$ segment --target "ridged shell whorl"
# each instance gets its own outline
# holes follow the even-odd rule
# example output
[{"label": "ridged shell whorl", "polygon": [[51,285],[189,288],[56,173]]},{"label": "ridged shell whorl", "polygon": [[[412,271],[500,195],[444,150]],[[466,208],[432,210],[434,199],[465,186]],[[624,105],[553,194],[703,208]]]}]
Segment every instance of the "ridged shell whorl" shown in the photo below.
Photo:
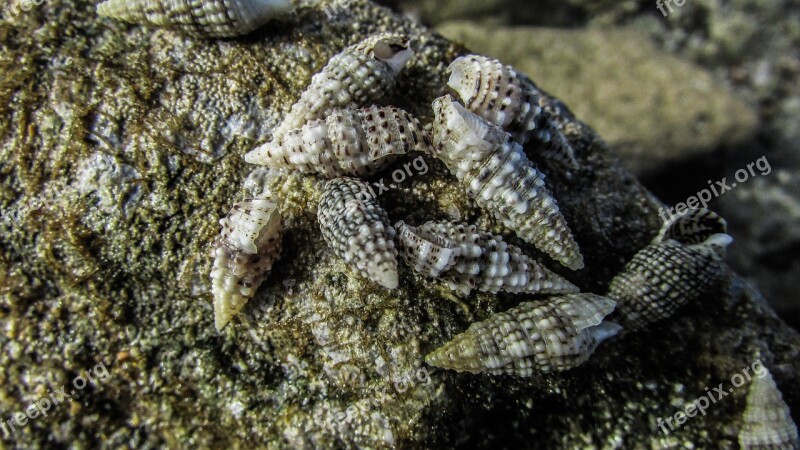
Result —
[{"label": "ridged shell whorl", "polygon": [[532,244],[569,268],[576,270],[583,267],[583,258],[568,226],[556,203],[545,185],[544,176],[526,157],[520,145],[510,139],[509,135],[495,125],[468,111],[448,96],[436,100],[433,105],[435,116],[433,139],[433,152],[466,187],[468,195],[524,240]]},{"label": "ridged shell whorl", "polygon": [[328,245],[347,263],[352,265],[367,278],[389,289],[395,289],[398,285],[397,253],[393,242],[395,231],[390,224],[387,214],[376,201],[368,185],[358,179],[344,177],[331,180],[327,183],[318,207],[318,218],[323,236]]},{"label": "ridged shell whorl", "polygon": [[732,240],[729,236],[722,234],[714,234],[701,244],[685,245],[673,240],[652,244],[639,251],[618,275],[613,279],[609,288],[608,296],[617,301],[617,310],[622,318],[621,323],[628,330],[637,330],[649,324],[671,316],[680,307],[709,292],[722,278],[726,272],[723,261],[717,249],[726,247]]},{"label": "ridged shell whorl", "polygon": [[533,139],[544,146],[542,150],[543,155],[571,168],[577,167],[573,148],[562,134],[551,122],[550,115],[542,106],[542,96],[537,87],[525,76],[516,72],[511,66],[505,65],[494,59],[476,55],[469,55],[455,60],[448,69],[451,74],[448,84],[460,97],[466,108],[509,132],[518,143],[525,144]]},{"label": "ridged shell whorl", "polygon": [[428,231],[423,227],[415,228],[400,221],[395,224],[401,256],[407,265],[415,272],[426,278],[438,278],[445,272],[449,271],[464,254],[464,246],[442,235]]},{"label": "ridged shell whorl", "polygon": [[97,14],[133,23],[174,29],[195,37],[217,38],[234,37],[248,34],[271,20],[286,14],[295,8],[289,0],[131,0],[109,0],[97,5]]},{"label": "ridged shell whorl", "polygon": [[739,435],[739,442],[742,450],[795,450],[800,448],[800,441],[797,428],[790,415],[790,411],[774,381],[770,372],[764,367],[764,376],[754,377],[751,382],[747,398],[747,405],[742,418],[743,423]]},{"label": "ridged shell whorl", "polygon": [[372,174],[383,169],[400,155],[411,151],[430,152],[430,138],[417,119],[400,108],[374,106],[358,110],[350,108],[332,110],[325,119],[314,120],[298,130],[291,131],[271,142],[263,145],[247,155],[244,159],[250,163],[264,165],[271,168],[300,170],[305,173],[318,173],[330,178],[345,175],[359,176]]},{"label": "ridged shell whorl", "polygon": [[602,319],[614,309],[614,300],[593,294],[572,294],[567,296],[553,297],[543,302],[526,302],[505,312],[494,314],[484,321],[474,323],[464,332],[430,354],[425,358],[428,364],[441,368],[474,373],[505,374],[527,377],[539,372],[544,373],[563,371],[576,367],[586,361],[601,342],[619,332],[620,326]]},{"label": "ridged shell whorl", "polygon": [[320,72],[313,76],[311,82],[280,125],[273,131],[273,140],[292,130],[299,129],[312,120],[323,119],[332,109],[348,107],[358,108],[372,104],[385,96],[394,86],[397,74],[414,54],[409,45],[409,40],[406,36],[394,34],[380,34],[368,38],[361,42],[345,49],[340,53],[334,56]]},{"label": "ridged shell whorl", "polygon": [[220,220],[222,233],[212,254],[215,258],[211,275],[216,327],[219,331],[241,310],[266,278],[274,262],[280,258],[283,232],[281,217],[276,203],[268,199],[255,199],[236,203],[228,216]]},{"label": "ridged shell whorl", "polygon": [[670,217],[664,224],[653,242],[658,243],[673,240],[683,244],[698,244],[702,243],[715,234],[727,234],[727,223],[723,218],[710,210],[702,209],[692,209],[680,214]]},{"label": "ridged shell whorl", "polygon": [[467,295],[474,289],[495,293],[502,291],[512,293],[567,293],[578,292],[578,288],[526,255],[518,247],[505,243],[502,238],[479,230],[473,225],[459,224],[447,222],[428,222],[415,229],[401,221],[395,225],[402,258],[414,271],[427,278],[440,278],[452,289]]}]

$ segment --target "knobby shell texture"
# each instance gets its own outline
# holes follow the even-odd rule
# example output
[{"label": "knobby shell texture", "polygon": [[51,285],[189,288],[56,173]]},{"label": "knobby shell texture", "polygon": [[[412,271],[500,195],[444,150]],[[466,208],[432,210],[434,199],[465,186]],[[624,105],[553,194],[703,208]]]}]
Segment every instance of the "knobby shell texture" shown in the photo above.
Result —
[{"label": "knobby shell texture", "polygon": [[526,157],[520,145],[511,140],[509,135],[452,100],[449,95],[436,100],[433,105],[435,116],[433,136],[433,152],[466,187],[468,195],[476,200],[479,205],[487,210],[524,240],[532,244],[569,268],[576,270],[583,267],[583,258],[569,228],[554,199],[545,185],[544,176]]},{"label": "knobby shell texture", "polygon": [[246,35],[272,20],[284,16],[294,9],[290,0],[109,0],[97,5],[97,14],[137,24],[175,29],[191,36],[205,38],[222,38]]},{"label": "knobby shell texture", "polygon": [[395,224],[401,256],[406,264],[415,272],[426,278],[437,278],[449,271],[464,254],[463,246],[447,237],[405,224],[402,220]]},{"label": "knobby shell texture", "polygon": [[373,106],[365,109],[335,109],[329,112],[326,118],[312,121],[298,130],[291,131],[247,154],[244,160],[253,164],[263,165],[270,168],[299,170],[305,173],[317,173],[330,178],[345,175],[361,176],[376,173],[395,161],[396,156],[405,154],[411,151],[430,152],[430,138],[417,119],[400,108]]},{"label": "knobby shell texture", "polygon": [[769,370],[763,367],[764,373],[752,378],[747,398],[747,405],[742,418],[743,422],[738,436],[740,447],[744,450],[795,450],[800,448],[800,441],[797,428],[792,418],[788,407]]},{"label": "knobby shell texture", "polygon": [[399,221],[395,226],[402,257],[407,265],[424,277],[441,279],[452,289],[467,295],[474,289],[486,292],[497,293],[501,291],[518,294],[551,293],[549,294],[578,292],[578,288],[523,253],[520,248],[506,243],[501,237],[479,230],[473,225],[444,222],[428,222],[416,228]]},{"label": "knobby shell texture", "polygon": [[254,199],[236,203],[228,216],[220,220],[222,232],[213,252],[214,262],[211,274],[216,329],[220,330],[241,310],[266,278],[274,263],[281,257],[283,230],[278,204],[268,199]]},{"label": "knobby shell texture", "polygon": [[608,298],[592,294],[572,294],[553,298],[540,302],[526,302],[505,312],[498,313],[481,322],[474,323],[463,333],[458,335],[426,357],[428,364],[442,368],[473,373],[504,374],[526,377],[539,373],[559,372],[573,368],[585,362],[601,342],[617,334],[622,327],[610,322],[603,322],[603,318],[613,311],[616,302]]},{"label": "knobby shell texture", "polygon": [[702,244],[684,245],[673,240],[649,245],[636,254],[620,273],[612,281],[607,295],[617,301],[617,310],[622,318],[621,324],[628,330],[632,331],[640,329],[651,323],[670,317],[680,307],[710,292],[723,278],[727,271],[718,249],[726,246],[732,241],[729,236],[722,234],[715,234]]},{"label": "knobby shell texture", "polygon": [[573,170],[577,168],[574,150],[563,134],[552,122],[550,113],[544,107],[549,106],[542,93],[532,81],[512,68],[494,59],[477,55],[469,55],[455,60],[447,69],[451,74],[448,85],[457,92],[466,108],[509,132],[516,141],[523,145],[533,140],[543,147],[537,151],[547,158]]},{"label": "knobby shell texture", "polygon": [[[349,272],[323,241],[315,212],[322,187],[316,178],[293,172],[269,178],[264,184],[280,198],[285,234],[283,255],[259,291],[224,334],[215,332],[211,311],[209,247],[220,234],[216,220],[229,211],[233,199],[258,197],[263,185],[242,184],[249,171],[267,173],[263,167],[249,168],[241,158],[283,118],[317,71],[343,47],[380,32],[407,33],[420,53],[406,65],[390,102],[429,122],[431,102],[446,88],[446,67],[463,49],[411,20],[364,0],[353,0],[331,21],[324,11],[302,7],[276,30],[228,41],[189,39],[175,32],[114,25],[97,18],[92,1],[60,0],[0,21],[0,32],[8,44],[1,49],[0,120],[0,208],[20,212],[13,222],[0,217],[0,312],[5,331],[0,334],[0,364],[6,377],[0,388],[0,410],[24,411],[32,400],[43,398],[42,387],[71,383],[77,374],[103,361],[110,376],[14,432],[14,446],[38,449],[73,440],[84,447],[153,448],[192,446],[199,448],[374,448],[519,447],[570,448],[622,440],[631,447],[658,448],[675,440],[697,448],[734,447],[744,401],[718,401],[702,425],[677,427],[667,438],[653,429],[656,419],[674,410],[677,388],[696,386],[686,402],[750,362],[750,347],[759,346],[790,406],[797,405],[800,337],[773,314],[761,297],[737,276],[733,287],[695,303],[685,317],[601,346],[581,370],[566,371],[540,385],[529,379],[458,376],[421,365],[425,354],[475,321],[516,304],[518,299],[473,292],[471,304],[459,308],[445,293],[412,283],[390,292]],[[584,126],[582,134],[570,137],[582,167],[579,178],[548,172],[548,182],[581,245],[587,268],[569,277],[586,290],[601,292],[629,258],[650,241],[659,228],[657,199],[615,162],[602,140]],[[498,235],[503,229],[472,203],[442,165],[432,161],[428,174],[405,180],[379,198],[391,217],[413,223],[442,218],[476,223]],[[356,383],[340,381],[346,365],[361,374]],[[37,211],[21,209],[47,199]],[[639,380],[656,380],[657,392]],[[97,177],[79,169],[89,164]]]},{"label": "knobby shell texture", "polygon": [[342,177],[328,182],[322,194],[318,209],[318,218],[324,239],[337,255],[369,279],[389,289],[398,288],[397,252],[393,242],[395,231],[390,224],[387,214],[377,202],[368,185],[358,179]]},{"label": "knobby shell texture", "polygon": [[273,141],[289,131],[299,129],[312,120],[324,118],[334,108],[369,106],[388,95],[395,85],[397,75],[405,65],[414,55],[407,36],[396,34],[384,33],[369,37],[361,42],[346,48],[340,53],[331,58],[326,66],[312,78],[311,82],[279,126],[273,132]]}]

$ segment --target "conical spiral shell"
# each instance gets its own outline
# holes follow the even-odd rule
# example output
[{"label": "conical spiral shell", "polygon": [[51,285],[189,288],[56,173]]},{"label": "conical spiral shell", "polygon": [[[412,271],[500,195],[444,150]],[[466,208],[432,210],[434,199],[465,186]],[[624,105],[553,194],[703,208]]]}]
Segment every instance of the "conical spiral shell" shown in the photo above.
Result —
[{"label": "conical spiral shell", "polygon": [[554,126],[548,113],[543,107],[542,95],[533,82],[523,75],[518,73],[510,66],[505,65],[494,59],[476,55],[457,58],[447,69],[451,74],[448,84],[460,97],[466,108],[509,132],[518,143],[525,144],[533,139],[544,146],[542,152],[544,156],[571,168],[577,167],[573,148],[559,130]]},{"label": "conical spiral shell", "polygon": [[333,109],[325,119],[313,120],[298,130],[291,131],[271,142],[263,145],[247,155],[244,159],[250,163],[264,165],[271,168],[300,170],[305,173],[318,173],[330,178],[345,175],[361,176],[371,174],[383,169],[398,156],[411,151],[430,152],[430,138],[417,119],[400,108],[373,106],[365,109]]},{"label": "conical spiral shell", "polygon": [[602,319],[614,309],[614,300],[593,294],[572,294],[553,298],[543,302],[526,302],[505,312],[496,314],[481,322],[474,323],[464,332],[425,357],[428,364],[442,368],[475,373],[506,374],[527,377],[539,372],[545,373],[563,371],[576,367],[586,361],[602,341],[616,334],[622,327]]},{"label": "conical spiral shell", "polygon": [[468,195],[526,241],[531,243],[571,269],[576,270],[583,267],[582,255],[555,201],[546,187],[543,174],[527,159],[520,145],[512,141],[506,133],[445,96],[436,100],[433,105],[436,118],[434,123],[433,152],[466,187]]},{"label": "conical spiral shell", "polygon": [[725,274],[725,268],[722,259],[716,250],[717,245],[723,247],[731,242],[728,235],[716,234],[702,244],[686,245],[670,240],[663,243],[652,244],[639,251],[625,267],[612,281],[607,295],[617,301],[617,310],[622,318],[621,323],[627,329],[633,331],[659,320],[672,316],[677,309],[699,297],[708,293]]},{"label": "conical spiral shell", "polygon": [[523,253],[518,247],[508,244],[499,236],[478,230],[474,225],[458,224],[447,222],[428,222],[417,228],[412,227],[401,221],[395,225],[402,257],[409,266],[422,276],[432,278],[440,278],[452,289],[467,295],[474,289],[494,293],[502,291],[512,293],[567,293],[578,292],[578,288]]},{"label": "conical spiral shell", "polygon": [[267,199],[255,199],[235,204],[228,216],[220,220],[222,233],[213,252],[214,262],[211,274],[216,327],[219,331],[241,310],[266,278],[274,262],[280,258],[283,232],[280,214],[277,209],[277,204]]},{"label": "conical spiral shell", "polygon": [[683,244],[698,244],[702,243],[715,234],[727,234],[727,223],[723,218],[710,210],[701,208],[688,210],[683,214],[677,214],[666,220],[653,242],[656,243],[674,240]]},{"label": "conical spiral shell", "polygon": [[391,34],[378,34],[347,48],[333,57],[321,71],[313,76],[310,84],[278,127],[273,132],[273,141],[290,131],[299,129],[312,120],[323,119],[333,109],[346,107],[357,108],[369,105],[384,97],[394,86],[397,74],[414,53],[409,47],[409,40],[406,36]]},{"label": "conical spiral shell", "polygon": [[397,253],[393,242],[395,231],[390,224],[386,213],[377,202],[368,185],[358,179],[342,177],[327,182],[318,209],[318,218],[323,236],[328,245],[347,263],[352,265],[367,278],[389,289],[394,289],[398,286]]},{"label": "conical spiral shell", "polygon": [[770,372],[764,367],[764,375],[752,379],[747,398],[747,405],[742,418],[743,424],[739,434],[739,442],[742,450],[797,450],[800,446],[800,441],[797,428],[790,415],[790,411]]},{"label": "conical spiral shell", "polygon": [[128,22],[174,29],[195,37],[218,38],[241,36],[248,34],[271,20],[286,14],[294,8],[290,0],[113,0],[109,0],[97,5],[98,15],[114,18]]}]

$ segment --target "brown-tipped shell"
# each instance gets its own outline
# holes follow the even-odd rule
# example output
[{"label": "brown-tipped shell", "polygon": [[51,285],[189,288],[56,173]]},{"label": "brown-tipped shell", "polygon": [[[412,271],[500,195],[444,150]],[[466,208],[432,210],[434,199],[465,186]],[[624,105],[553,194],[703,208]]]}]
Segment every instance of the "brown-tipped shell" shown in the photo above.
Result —
[{"label": "brown-tipped shell", "polygon": [[545,146],[540,150],[544,156],[570,168],[578,168],[572,147],[561,132],[551,122],[550,115],[544,108],[541,92],[528,78],[517,72],[510,66],[505,65],[494,59],[477,55],[470,55],[457,58],[447,69],[451,74],[448,84],[460,97],[466,108],[509,132],[518,143],[525,144],[533,140]]},{"label": "brown-tipped shell", "polygon": [[228,216],[220,220],[222,232],[213,253],[215,258],[211,275],[216,327],[219,331],[241,310],[266,278],[274,262],[280,258],[283,232],[280,214],[277,209],[277,204],[267,199],[257,199],[236,203]]},{"label": "brown-tipped shell", "polygon": [[710,237],[704,243],[695,245],[683,245],[671,239],[663,243],[652,244],[639,251],[625,267],[612,281],[607,295],[617,301],[617,310],[622,317],[621,324],[628,330],[636,330],[656,321],[672,316],[678,308],[710,292],[726,273],[723,261],[717,249],[730,243],[730,236],[719,234]]},{"label": "brown-tipped shell", "polygon": [[569,293],[578,292],[578,288],[523,253],[520,248],[508,244],[499,236],[478,230],[474,225],[460,224],[448,222],[428,222],[416,228],[401,222],[395,225],[399,235],[399,242],[402,257],[409,266],[424,277],[441,279],[452,289],[467,295],[474,289],[494,293],[502,291],[512,293]]},{"label": "brown-tipped shell", "polygon": [[532,244],[569,268],[576,270],[583,267],[583,258],[568,226],[555,201],[546,187],[543,174],[528,160],[521,147],[497,126],[468,111],[446,95],[436,100],[433,105],[435,116],[433,139],[433,152],[466,187],[468,195],[524,240]]},{"label": "brown-tipped shell", "polygon": [[738,438],[742,450],[797,450],[800,446],[800,441],[797,428],[790,415],[790,411],[774,381],[772,375],[767,369],[763,368],[764,372],[752,379],[747,398],[747,405],[742,418],[743,423]]},{"label": "brown-tipped shell", "polygon": [[340,53],[334,56],[320,72],[313,76],[311,82],[279,126],[273,131],[273,141],[288,132],[299,129],[312,120],[324,119],[329,112],[336,108],[358,108],[371,105],[386,95],[394,86],[397,74],[414,53],[409,47],[409,41],[406,36],[393,34],[380,34],[368,38],[361,42],[345,49]]},{"label": "brown-tipped shell", "polygon": [[131,23],[174,29],[194,37],[215,38],[235,37],[248,34],[271,20],[285,15],[295,8],[289,0],[122,0],[109,0],[97,5],[97,11],[99,15],[113,18]]},{"label": "brown-tipped shell", "polygon": [[400,108],[373,106],[365,109],[334,109],[323,119],[314,120],[298,130],[290,131],[277,139],[263,145],[244,157],[247,162],[266,166],[271,168],[299,170],[305,173],[318,173],[330,178],[345,175],[359,176],[372,174],[383,169],[400,155],[411,151],[430,152],[430,138],[417,119]]},{"label": "brown-tipped shell", "polygon": [[441,368],[474,373],[507,374],[523,377],[528,377],[538,372],[545,373],[563,371],[576,367],[586,361],[602,341],[616,334],[621,328],[617,325],[603,320],[614,308],[615,302],[608,298],[591,294],[573,294],[552,298],[542,302],[526,302],[505,312],[496,314],[481,322],[474,323],[464,332],[430,354],[425,358],[428,364]]},{"label": "brown-tipped shell", "polygon": [[318,209],[318,217],[323,237],[327,243],[345,262],[354,266],[356,270],[369,279],[389,289],[394,289],[398,286],[397,253],[393,242],[395,231],[390,224],[386,213],[377,202],[368,185],[358,179],[342,177],[328,181],[323,192]]}]

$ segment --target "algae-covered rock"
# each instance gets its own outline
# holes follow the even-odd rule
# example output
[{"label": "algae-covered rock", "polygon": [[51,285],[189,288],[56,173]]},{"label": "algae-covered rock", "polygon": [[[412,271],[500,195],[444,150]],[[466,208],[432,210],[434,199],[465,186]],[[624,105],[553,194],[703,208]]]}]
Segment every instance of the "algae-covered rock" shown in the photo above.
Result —
[{"label": "algae-covered rock", "polygon": [[485,28],[466,22],[452,22],[441,25],[438,29],[442,34],[478,52],[499,58],[531,76],[543,87],[569,104],[575,114],[597,130],[621,157],[625,166],[639,173],[652,172],[667,163],[687,160],[710,153],[721,147],[738,145],[753,136],[757,123],[755,112],[737,98],[706,71],[657,49],[645,35],[632,28],[617,30],[586,29],[578,30],[564,30],[533,27],[503,28]]},{"label": "algae-covered rock", "polygon": [[[533,381],[445,372],[424,365],[423,356],[475,322],[519,303],[518,296],[477,294],[459,300],[441,286],[421,280],[401,265],[399,289],[390,292],[362,278],[325,246],[315,218],[322,182],[315,177],[251,169],[241,157],[267,138],[316,71],[339,50],[377,31],[406,32],[417,50],[388,101],[429,121],[431,101],[444,91],[447,64],[462,50],[439,36],[365,0],[351,1],[332,18],[319,7],[304,7],[288,19],[237,40],[197,40],[167,31],[132,26],[96,17],[92,1],[52,1],[0,21],[0,100],[3,116],[0,152],[0,317],[2,438],[7,445],[28,448],[61,446],[242,448],[417,447],[438,445],[572,447],[577,445],[634,446],[735,444],[746,389],[668,435],[660,434],[655,422],[742,369],[760,355],[797,415],[798,335],[777,320],[758,297],[738,281],[682,311],[680,316],[643,332],[606,342],[586,365],[563,375]],[[474,222],[525,249],[588,292],[604,292],[612,276],[657,232],[659,202],[608,156],[605,144],[589,131],[571,138],[582,168],[574,174],[547,171],[548,182],[582,250],[587,268],[573,274],[517,239],[468,200],[441,163],[411,154],[368,181],[389,187],[378,198],[392,219],[415,223],[444,218]],[[234,201],[268,190],[280,198],[285,231],[283,257],[243,312],[219,335],[214,328],[210,291],[211,248],[222,218]],[[20,416],[33,403],[48,415]]]}]

